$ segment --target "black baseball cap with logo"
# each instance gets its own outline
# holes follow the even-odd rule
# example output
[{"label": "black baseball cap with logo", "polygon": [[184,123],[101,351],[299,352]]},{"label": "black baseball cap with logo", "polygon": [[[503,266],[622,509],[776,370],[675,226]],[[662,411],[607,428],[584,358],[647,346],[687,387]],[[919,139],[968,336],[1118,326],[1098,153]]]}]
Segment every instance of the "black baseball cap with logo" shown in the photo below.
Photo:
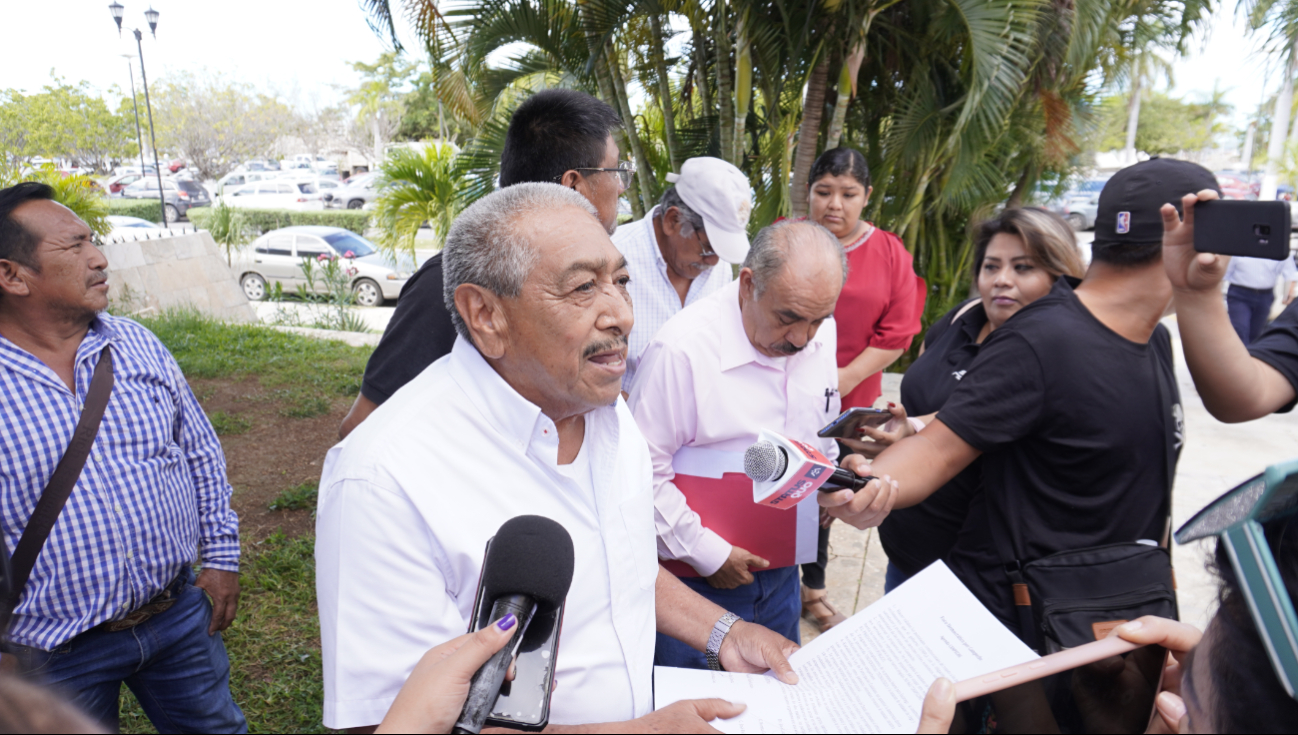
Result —
[{"label": "black baseball cap with logo", "polygon": [[1193,162],[1155,157],[1118,171],[1106,183],[1099,196],[1093,246],[1147,245],[1162,242],[1163,226],[1160,211],[1163,204],[1172,203],[1182,215],[1181,196],[1209,189],[1221,193],[1215,176],[1207,169]]}]

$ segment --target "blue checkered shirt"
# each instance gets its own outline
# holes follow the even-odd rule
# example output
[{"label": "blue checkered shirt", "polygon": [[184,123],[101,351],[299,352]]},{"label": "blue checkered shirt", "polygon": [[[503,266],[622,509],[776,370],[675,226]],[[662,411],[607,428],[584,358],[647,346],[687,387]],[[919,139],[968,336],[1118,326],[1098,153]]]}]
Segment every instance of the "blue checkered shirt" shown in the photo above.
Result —
[{"label": "blue checkered shirt", "polygon": [[72,438],[102,347],[112,343],[115,381],[106,412],[80,478],[40,554],[14,614],[9,638],[13,643],[51,650],[104,621],[118,619],[151,600],[188,564],[200,558],[205,568],[239,571],[238,517],[229,506],[232,489],[227,480],[224,456],[218,438],[169,352],[151,332],[131,320],[100,314],[79,346],[75,360],[75,394],[46,364],[0,335],[0,532],[11,555],[44,487]]}]

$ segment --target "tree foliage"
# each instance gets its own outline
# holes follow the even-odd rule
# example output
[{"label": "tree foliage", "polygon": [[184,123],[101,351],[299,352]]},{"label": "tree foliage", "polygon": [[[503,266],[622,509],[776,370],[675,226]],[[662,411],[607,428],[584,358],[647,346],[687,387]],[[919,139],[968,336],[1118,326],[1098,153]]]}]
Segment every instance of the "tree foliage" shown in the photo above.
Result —
[{"label": "tree foliage", "polygon": [[218,178],[245,160],[268,155],[279,137],[292,132],[296,119],[294,111],[278,98],[258,91],[250,85],[233,82],[219,75],[178,72],[151,85],[155,124],[159,149],[180,152],[204,178]]},{"label": "tree foliage", "polygon": [[52,74],[51,81],[38,93],[27,95],[13,89],[0,91],[0,160],[13,164],[26,164],[39,157],[68,160],[74,165],[106,173],[117,162],[138,154],[133,115],[129,98],[114,106],[91,89],[88,82],[73,85]]},{"label": "tree foliage", "polygon": [[[1221,135],[1227,133],[1227,127],[1223,120],[1231,106],[1212,101],[1197,103],[1159,92],[1146,92],[1142,106],[1135,141],[1136,149],[1152,155],[1168,155],[1186,151],[1195,151],[1211,147]],[[1128,98],[1124,95],[1114,95],[1102,98],[1097,108],[1096,150],[1117,150],[1125,146],[1128,117]]]}]

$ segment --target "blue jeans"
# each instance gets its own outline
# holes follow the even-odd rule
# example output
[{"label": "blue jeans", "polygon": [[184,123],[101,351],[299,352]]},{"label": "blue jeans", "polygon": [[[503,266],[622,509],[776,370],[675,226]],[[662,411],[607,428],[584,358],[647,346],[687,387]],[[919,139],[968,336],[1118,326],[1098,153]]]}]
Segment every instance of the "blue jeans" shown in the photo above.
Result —
[{"label": "blue jeans", "polygon": [[[800,585],[797,565],[777,569],[752,572],[754,579],[752,583],[728,590],[714,588],[703,578],[681,578],[681,582],[708,599],[749,622],[760,624],[800,644],[800,630],[799,623],[801,611]],[[700,669],[707,669],[705,654],[669,636],[657,633],[654,665]]]},{"label": "blue jeans", "polygon": [[886,567],[884,593],[889,593],[909,579],[909,576],[904,573],[891,562],[889,562]]},{"label": "blue jeans", "polygon": [[1233,284],[1229,286],[1226,298],[1229,317],[1232,325],[1243,343],[1247,345],[1256,339],[1267,325],[1274,298],[1274,292],[1241,287]]},{"label": "blue jeans", "polygon": [[123,682],[132,690],[152,724],[162,733],[247,733],[247,723],[240,708],[233,700],[229,687],[230,664],[220,633],[208,636],[212,607],[203,589],[193,586],[194,573],[188,570],[175,605],[132,628],[112,633],[98,628],[83,633],[51,652],[24,647],[13,647],[35,680],[64,691],[81,710],[116,733],[118,726],[120,689]]}]

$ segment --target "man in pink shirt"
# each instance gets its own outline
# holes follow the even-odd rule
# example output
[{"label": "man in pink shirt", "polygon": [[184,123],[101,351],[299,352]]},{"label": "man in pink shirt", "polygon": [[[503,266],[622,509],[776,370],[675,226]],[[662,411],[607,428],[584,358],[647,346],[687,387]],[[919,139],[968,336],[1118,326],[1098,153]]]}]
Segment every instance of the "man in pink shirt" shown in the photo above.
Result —
[{"label": "man in pink shirt", "polygon": [[[754,239],[737,280],[670,318],[646,349],[629,400],[631,411],[648,443],[654,472],[655,513],[659,557],[685,584],[742,619],[761,624],[795,641],[799,640],[800,595],[796,564],[815,559],[818,518],[816,503],[803,503],[790,511],[758,506],[752,500],[752,482],[743,474],[743,455],[763,428],[816,444],[829,458],[838,455],[834,440],[817,438],[816,432],[838,414],[836,336],[832,315],[847,271],[842,249],[829,231],[816,223],[786,221],[763,229]],[[703,655],[659,634],[655,656],[656,665],[706,668]]]}]

